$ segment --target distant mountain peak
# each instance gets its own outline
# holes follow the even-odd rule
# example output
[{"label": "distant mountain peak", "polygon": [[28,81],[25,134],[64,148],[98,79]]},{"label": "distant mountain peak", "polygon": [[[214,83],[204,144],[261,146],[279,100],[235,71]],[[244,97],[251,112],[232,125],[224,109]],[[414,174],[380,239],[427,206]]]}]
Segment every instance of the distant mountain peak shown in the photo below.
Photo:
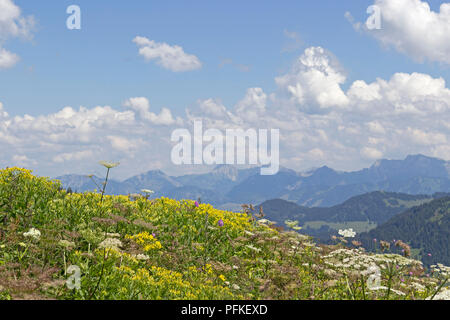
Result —
[{"label": "distant mountain peak", "polygon": [[218,165],[213,169],[212,173],[219,176],[227,178],[232,181],[236,181],[238,177],[239,173],[237,168],[235,166],[229,165]]},{"label": "distant mountain peak", "polygon": [[407,155],[405,159],[404,160],[390,159],[382,159],[376,160],[372,166],[373,167],[377,167],[383,164],[392,162],[396,162],[401,163],[399,162],[409,163],[413,163],[426,161],[433,162],[444,162],[446,161],[439,158],[433,157],[432,157],[421,154],[415,154],[413,155]]},{"label": "distant mountain peak", "polygon": [[442,160],[437,158],[426,156],[422,154],[418,154],[414,155],[408,155],[405,159],[405,161],[421,161],[425,160],[430,161],[444,161]]},{"label": "distant mountain peak", "polygon": [[408,155],[405,159],[405,160],[412,159],[433,159],[435,160],[439,158],[430,157],[422,154],[415,154],[413,155]]},{"label": "distant mountain peak", "polygon": [[150,175],[165,176],[169,176],[161,170],[160,169],[157,169],[148,171],[147,172],[142,174],[143,175]]},{"label": "distant mountain peak", "polygon": [[373,165],[371,166],[375,168],[380,166],[381,165],[383,160],[380,159],[380,160],[375,161]]},{"label": "distant mountain peak", "polygon": [[315,170],[317,172],[336,172],[335,170],[325,165],[321,167],[320,167]]}]

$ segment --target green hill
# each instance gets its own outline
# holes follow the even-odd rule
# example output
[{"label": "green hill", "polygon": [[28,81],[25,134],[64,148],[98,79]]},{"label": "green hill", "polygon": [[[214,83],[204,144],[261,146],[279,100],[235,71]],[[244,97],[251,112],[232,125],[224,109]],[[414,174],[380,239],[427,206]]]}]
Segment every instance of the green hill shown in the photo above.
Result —
[{"label": "green hill", "polygon": [[353,197],[341,204],[330,207],[303,207],[291,202],[280,199],[276,199],[263,202],[260,206],[262,207],[268,219],[275,221],[280,225],[284,225],[284,220],[298,220],[303,227],[303,232],[310,235],[318,238],[323,241],[328,241],[331,235],[336,235],[339,229],[352,228],[357,232],[361,232],[368,231],[385,222],[396,215],[412,207],[432,201],[436,197],[440,197],[445,194],[425,195],[412,195],[390,192],[376,191]]},{"label": "green hill", "polygon": [[450,197],[447,196],[410,209],[396,216],[367,233],[360,234],[359,237],[365,247],[372,250],[376,248],[377,242],[372,241],[375,239],[391,242],[399,239],[411,245],[416,258],[420,259],[427,265],[439,263],[450,264]]}]

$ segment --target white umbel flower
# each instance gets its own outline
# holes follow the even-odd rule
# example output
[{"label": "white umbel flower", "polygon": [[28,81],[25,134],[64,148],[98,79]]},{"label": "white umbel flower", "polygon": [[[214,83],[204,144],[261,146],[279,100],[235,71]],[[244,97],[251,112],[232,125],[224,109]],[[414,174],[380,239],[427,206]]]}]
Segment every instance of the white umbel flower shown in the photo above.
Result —
[{"label": "white umbel flower", "polygon": [[345,230],[339,229],[338,234],[344,237],[345,238],[351,238],[355,237],[356,233],[357,232],[354,232],[352,228],[348,228],[350,229],[343,229]]},{"label": "white umbel flower", "polygon": [[107,238],[99,244],[99,248],[114,249],[118,249],[122,246],[122,242],[118,239],[114,238]]},{"label": "white umbel flower", "polygon": [[40,240],[41,234],[41,233],[38,229],[32,228],[27,232],[23,233],[24,236],[32,238],[36,240]]}]

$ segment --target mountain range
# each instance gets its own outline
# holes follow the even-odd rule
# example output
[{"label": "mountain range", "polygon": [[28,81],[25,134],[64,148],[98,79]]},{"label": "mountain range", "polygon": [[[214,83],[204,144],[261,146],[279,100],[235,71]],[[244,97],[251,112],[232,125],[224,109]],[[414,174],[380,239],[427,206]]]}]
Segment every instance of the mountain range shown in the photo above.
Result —
[{"label": "mountain range", "polygon": [[[143,189],[150,189],[155,191],[155,197],[163,196],[179,199],[198,199],[222,209],[239,210],[242,203],[253,204],[258,204],[271,199],[284,199],[306,207],[330,207],[344,202],[352,197],[379,190],[417,195],[430,195],[436,192],[450,192],[450,161],[443,160],[422,155],[411,155],[402,160],[378,160],[371,166],[358,171],[346,172],[337,171],[325,166],[305,172],[298,172],[282,167],[277,174],[270,176],[261,176],[259,168],[238,169],[236,166],[220,165],[214,168],[211,172],[203,174],[193,174],[175,177],[170,176],[159,170],[153,170],[130,178],[123,181],[109,180],[106,190],[107,194],[121,194],[138,193]],[[104,179],[94,176],[91,180],[88,176],[70,174],[58,177],[65,189],[70,187],[73,191],[82,192],[98,189]]]}]

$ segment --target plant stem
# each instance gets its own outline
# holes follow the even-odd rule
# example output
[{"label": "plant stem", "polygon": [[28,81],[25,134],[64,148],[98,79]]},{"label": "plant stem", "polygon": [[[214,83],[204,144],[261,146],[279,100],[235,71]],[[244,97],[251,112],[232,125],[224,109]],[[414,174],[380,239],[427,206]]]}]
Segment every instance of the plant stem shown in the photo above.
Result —
[{"label": "plant stem", "polygon": [[435,293],[431,296],[430,300],[434,300],[433,299],[444,285],[446,284],[449,278],[448,276],[440,285],[437,289]]},{"label": "plant stem", "polygon": [[350,286],[347,275],[345,275],[346,285],[347,283],[347,288],[350,293],[352,300],[355,300],[355,297],[353,292]]},{"label": "plant stem", "polygon": [[106,253],[106,248],[104,248],[104,254],[103,259],[101,272],[97,283],[93,291],[90,295],[88,299],[89,300],[91,300],[95,293],[99,287],[100,283],[102,279],[105,267]]},{"label": "plant stem", "polygon": [[104,184],[103,182],[103,187],[101,197],[101,203],[103,200],[104,195],[106,188],[106,187],[108,180],[110,168],[107,168],[107,172],[105,180]]},{"label": "plant stem", "polygon": [[365,287],[364,277],[365,276],[361,275],[361,281],[362,287],[363,299],[366,300]]}]

